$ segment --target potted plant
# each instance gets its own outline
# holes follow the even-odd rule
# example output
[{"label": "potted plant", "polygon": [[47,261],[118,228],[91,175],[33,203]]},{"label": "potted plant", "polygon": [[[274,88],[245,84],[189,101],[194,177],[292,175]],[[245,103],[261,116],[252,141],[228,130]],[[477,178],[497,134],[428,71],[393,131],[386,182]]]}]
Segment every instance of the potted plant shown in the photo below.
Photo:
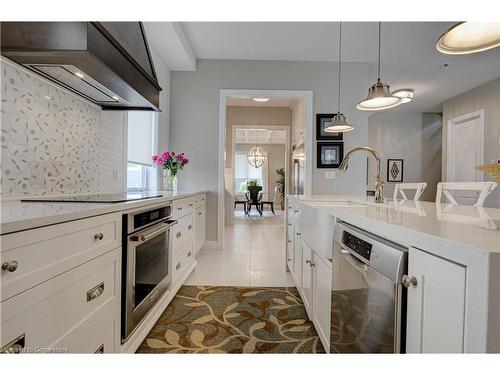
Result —
[{"label": "potted plant", "polygon": [[278,193],[280,194],[280,204],[281,210],[284,210],[284,205],[285,199],[284,201],[285,191],[285,170],[284,168],[280,168],[276,170],[276,171],[279,177],[277,181],[276,181],[278,189]]},{"label": "potted plant", "polygon": [[153,155],[152,158],[153,163],[157,166],[162,167],[163,171],[164,181],[164,189],[168,191],[177,191],[177,174],[179,170],[183,170],[185,165],[190,161],[186,158],[185,159],[184,153],[177,154],[172,151],[165,151],[162,153]]}]

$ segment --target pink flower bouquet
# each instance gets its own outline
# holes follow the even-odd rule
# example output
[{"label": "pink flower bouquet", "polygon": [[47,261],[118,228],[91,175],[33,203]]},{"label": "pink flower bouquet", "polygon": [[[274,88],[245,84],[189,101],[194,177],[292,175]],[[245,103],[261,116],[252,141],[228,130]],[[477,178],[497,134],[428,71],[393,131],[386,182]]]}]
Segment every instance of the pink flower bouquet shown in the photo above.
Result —
[{"label": "pink flower bouquet", "polygon": [[156,154],[152,156],[152,160],[155,165],[161,167],[169,172],[172,176],[176,176],[176,175],[179,170],[183,170],[185,165],[190,161],[184,157],[184,153],[176,154],[170,151],[166,151],[158,155]]}]

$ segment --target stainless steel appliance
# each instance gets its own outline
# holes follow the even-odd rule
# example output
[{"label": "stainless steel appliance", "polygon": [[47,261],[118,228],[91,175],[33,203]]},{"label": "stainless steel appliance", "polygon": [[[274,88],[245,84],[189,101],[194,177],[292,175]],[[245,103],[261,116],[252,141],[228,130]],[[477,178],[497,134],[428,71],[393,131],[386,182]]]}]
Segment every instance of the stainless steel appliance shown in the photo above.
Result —
[{"label": "stainless steel appliance", "polygon": [[101,194],[82,195],[74,196],[46,197],[45,196],[21,199],[22,202],[59,202],[82,203],[116,203],[137,200],[156,198],[162,197],[162,193],[150,192],[138,192],[134,193],[130,192],[121,192],[123,193]]},{"label": "stainless steel appliance", "polygon": [[334,231],[334,246],[332,262],[331,323],[330,344],[330,353],[400,353],[404,351],[406,320],[406,289],[402,286],[407,268],[408,249],[343,222],[337,222]]},{"label": "stainless steel appliance", "polygon": [[123,217],[123,251],[122,294],[122,342],[127,341],[132,332],[165,292],[171,283],[171,264],[170,227],[176,223],[171,217],[171,204],[163,204],[149,206],[125,213]]}]

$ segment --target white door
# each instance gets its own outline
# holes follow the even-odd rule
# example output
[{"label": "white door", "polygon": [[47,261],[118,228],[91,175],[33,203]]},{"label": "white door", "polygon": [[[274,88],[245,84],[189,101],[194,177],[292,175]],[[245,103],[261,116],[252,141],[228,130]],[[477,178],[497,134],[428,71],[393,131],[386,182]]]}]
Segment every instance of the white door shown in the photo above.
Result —
[{"label": "white door", "polygon": [[318,256],[314,253],[313,258],[313,295],[312,299],[313,303],[313,309],[314,314],[312,319],[315,327],[320,337],[322,343],[327,353],[330,351],[330,328],[331,306],[331,292],[332,272],[330,266]]},{"label": "white door", "polygon": [[407,316],[407,334],[406,349],[408,353],[462,353],[464,349],[465,289],[466,268],[415,248],[409,248],[408,275],[416,278],[417,284],[408,288]]},{"label": "white door", "polygon": [[[481,172],[475,169],[475,166],[483,164],[484,158],[484,110],[472,113],[452,119],[448,121],[448,144],[447,161],[448,181],[464,182],[477,181],[481,181]],[[462,205],[473,205],[477,200],[479,193],[475,192],[458,191],[453,194],[458,203]]]},{"label": "white door", "polygon": [[312,261],[312,249],[308,246],[306,242],[302,240],[301,242],[302,246],[302,279],[301,288],[303,296],[303,302],[307,312],[312,321],[312,280],[312,269],[311,265]]}]

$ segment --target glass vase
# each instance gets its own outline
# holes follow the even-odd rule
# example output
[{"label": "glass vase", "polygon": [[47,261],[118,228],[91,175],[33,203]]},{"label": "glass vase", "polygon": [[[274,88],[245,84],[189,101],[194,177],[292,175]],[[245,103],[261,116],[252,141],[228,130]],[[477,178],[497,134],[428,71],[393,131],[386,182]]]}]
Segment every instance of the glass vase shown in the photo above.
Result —
[{"label": "glass vase", "polygon": [[164,181],[163,186],[164,184],[164,190],[169,191],[177,191],[177,176],[167,169],[164,169],[163,172],[164,177]]}]

